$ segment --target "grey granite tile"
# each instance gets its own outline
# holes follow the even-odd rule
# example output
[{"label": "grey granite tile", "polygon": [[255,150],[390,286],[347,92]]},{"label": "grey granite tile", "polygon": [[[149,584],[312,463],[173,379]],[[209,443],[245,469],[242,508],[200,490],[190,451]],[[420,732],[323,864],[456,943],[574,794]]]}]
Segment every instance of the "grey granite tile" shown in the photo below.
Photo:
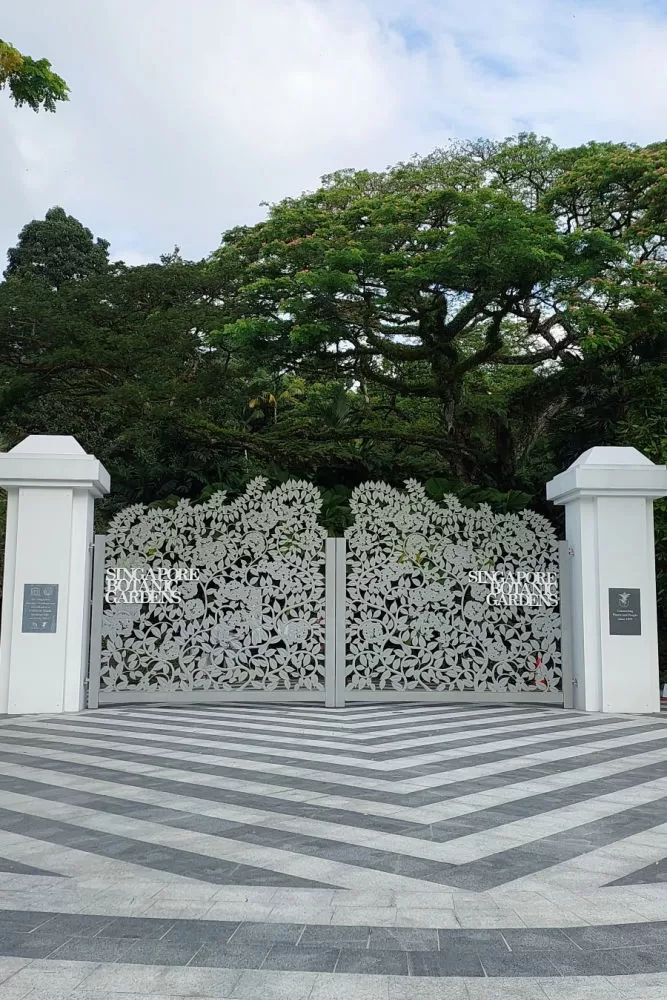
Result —
[{"label": "grey granite tile", "polygon": [[268,944],[239,945],[235,948],[232,942],[225,944],[214,944],[204,943],[191,960],[190,965],[196,967],[212,967],[242,969],[260,969],[270,949]]},{"label": "grey granite tile", "polygon": [[382,975],[408,975],[408,952],[370,951],[346,948],[341,948],[334,972],[339,973]]},{"label": "grey granite tile", "polygon": [[309,947],[319,946],[328,947],[350,947],[356,949],[367,949],[370,933],[369,927],[359,926],[333,925],[322,924],[306,926],[298,942],[298,946]]},{"label": "grey granite tile", "polygon": [[41,925],[40,930],[69,936],[90,937],[102,932],[114,921],[114,917],[83,914],[58,913],[45,923]]},{"label": "grey granite tile", "polygon": [[[613,952],[614,956],[622,962],[625,975],[650,974],[667,972],[667,952],[662,948],[641,947],[639,948],[628,948],[618,949]],[[595,955],[605,954],[600,952]]]},{"label": "grey granite tile", "polygon": [[168,931],[160,940],[166,943],[173,942],[177,943],[224,944],[229,940],[240,925],[240,922],[222,921],[210,921],[203,919],[201,920],[175,920]]},{"label": "grey granite tile", "polygon": [[175,921],[167,919],[132,917],[119,917],[108,922],[101,932],[100,936],[115,938],[140,938],[161,939],[172,927]]},{"label": "grey granite tile", "polygon": [[0,955],[9,957],[40,958],[45,958],[55,952],[68,940],[68,935],[43,934],[38,930],[30,932],[22,933],[3,932],[0,936]]},{"label": "grey granite tile", "polygon": [[529,977],[552,977],[560,974],[552,959],[553,951],[539,951],[519,950],[515,952],[511,952],[506,949],[494,948],[487,946],[479,951],[478,956],[485,974],[489,977],[518,978]]},{"label": "grey granite tile", "polygon": [[483,976],[484,972],[477,951],[463,948],[457,948],[450,951],[430,952],[421,952],[417,951],[408,953],[409,961],[409,971],[411,976],[426,977],[474,977]]},{"label": "grey granite tile", "polygon": [[442,951],[451,951],[456,948],[463,948],[467,950],[473,950],[487,944],[501,947],[506,946],[501,930],[494,928],[482,928],[446,929],[440,928],[438,932],[439,946]]},{"label": "grey granite tile", "polygon": [[201,945],[197,942],[166,942],[146,938],[142,939],[124,939],[123,943],[122,956],[117,957],[119,962],[134,963],[150,966],[154,965],[183,967],[189,963],[200,949]]},{"label": "grey granite tile", "polygon": [[273,922],[257,923],[246,922],[241,924],[233,935],[232,940],[234,945],[260,943],[276,944],[280,943],[294,945],[299,940],[305,925]]},{"label": "grey granite tile", "polygon": [[128,949],[134,942],[123,938],[98,937],[93,938],[71,937],[49,956],[59,961],[72,961],[112,963],[125,960]]},{"label": "grey granite tile", "polygon": [[10,874],[20,874],[38,876],[48,876],[50,877],[57,876],[58,873],[53,871],[28,865],[5,857],[0,857],[0,872]]},{"label": "grey granite tile", "polygon": [[639,868],[635,871],[627,875],[613,881],[607,884],[612,886],[667,883],[667,858],[664,858],[647,866]]},{"label": "grey granite tile", "polygon": [[568,927],[562,932],[581,949],[588,951],[629,947],[661,947],[667,950],[667,920],[661,921],[608,925],[573,927]]},{"label": "grey granite tile", "polygon": [[6,910],[2,909],[0,912],[0,939],[7,933],[26,932],[31,931],[38,927],[43,926],[50,922],[53,918],[54,914],[50,912],[18,910]]},{"label": "grey granite tile", "polygon": [[368,948],[372,950],[407,951],[439,951],[438,931],[434,929],[410,928],[371,928]]},{"label": "grey granite tile", "polygon": [[573,950],[570,954],[554,952],[549,952],[549,957],[560,975],[567,976],[607,976],[620,975],[630,971],[623,958],[625,949],[609,949],[597,951],[585,952]]},{"label": "grey granite tile", "polygon": [[568,936],[570,927],[567,932],[557,928],[539,928],[535,929],[525,928],[507,928],[502,931],[503,937],[512,952],[528,950],[539,953],[548,952],[556,950],[568,953],[573,950],[579,950],[573,938]]},{"label": "grey granite tile", "polygon": [[305,971],[318,972],[333,972],[339,955],[339,949],[322,947],[295,947],[288,944],[277,944],[272,946],[262,965],[262,970]]}]

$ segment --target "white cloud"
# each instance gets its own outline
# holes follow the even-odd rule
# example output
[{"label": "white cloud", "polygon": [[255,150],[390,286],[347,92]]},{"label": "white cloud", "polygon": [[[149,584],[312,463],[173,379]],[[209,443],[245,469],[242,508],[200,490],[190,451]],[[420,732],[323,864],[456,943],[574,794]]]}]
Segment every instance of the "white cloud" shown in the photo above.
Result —
[{"label": "white cloud", "polygon": [[262,217],[260,205],[315,185],[320,175],[345,166],[380,167],[443,143],[449,136],[503,136],[530,127],[565,144],[596,138],[648,142],[664,137],[667,97],[667,15],[660,2],[564,2],[556,0],[270,0],[99,0],[95,5],[83,0],[25,0],[3,15],[1,35],[35,57],[46,55],[71,86],[72,99],[52,116],[16,109],[0,94],[0,250],[12,243],[22,224],[58,203],[112,243],[112,254],[132,262],[154,258],[178,244],[185,256],[201,256],[217,246],[222,229]]}]

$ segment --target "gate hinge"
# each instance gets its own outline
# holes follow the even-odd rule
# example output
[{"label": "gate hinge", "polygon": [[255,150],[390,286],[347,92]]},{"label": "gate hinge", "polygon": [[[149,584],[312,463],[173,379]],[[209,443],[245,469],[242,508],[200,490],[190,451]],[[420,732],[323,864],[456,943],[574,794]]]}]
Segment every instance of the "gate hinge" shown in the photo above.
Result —
[{"label": "gate hinge", "polygon": [[570,545],[568,545],[568,555],[571,557],[575,555],[575,551],[574,546]]}]

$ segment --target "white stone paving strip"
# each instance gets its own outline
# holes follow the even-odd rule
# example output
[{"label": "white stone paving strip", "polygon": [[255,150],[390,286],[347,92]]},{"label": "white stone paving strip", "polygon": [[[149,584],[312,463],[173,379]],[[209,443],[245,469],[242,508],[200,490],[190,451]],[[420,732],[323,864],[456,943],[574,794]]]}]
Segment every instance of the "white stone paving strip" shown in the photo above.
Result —
[{"label": "white stone paving strip", "polygon": [[45,819],[52,819],[105,834],[113,834],[225,861],[262,868],[300,878],[309,879],[341,887],[385,887],[390,888],[427,887],[429,883],[416,879],[278,849],[172,827],[127,816],[101,813],[93,809],[33,797],[12,792],[3,792],[2,808]]},{"label": "white stone paving strip", "polygon": [[[0,831],[1,857],[47,870],[64,877],[79,877],[94,876],[103,878],[111,889],[118,880],[144,881],[147,868],[135,863],[109,858],[83,850],[12,832]],[[156,871],[155,878],[178,886],[179,890],[187,886],[201,884],[198,880],[167,871]],[[38,879],[38,885],[43,886],[45,882],[44,876],[9,875],[13,879]],[[13,883],[20,886],[20,881]]]},{"label": "white stone paving strip", "polygon": [[[542,892],[522,892],[519,896],[491,898],[491,893],[472,894],[458,891],[421,893],[401,892],[386,896],[384,890],[357,892],[271,888],[226,886],[218,888],[205,885],[176,887],[170,882],[152,882],[144,877],[126,886],[121,878],[105,880],[99,878],[59,880],[60,884],[30,889],[0,890],[0,909],[50,911],[107,915],[218,920],[245,920],[283,923],[336,924],[366,926],[372,916],[373,925],[391,927],[445,927],[458,928],[565,927],[649,922],[662,919],[667,909],[667,891],[660,885],[660,892],[643,898],[629,889],[608,899],[607,889],[551,893],[557,901],[547,898],[549,888],[541,885]],[[432,905],[426,907],[427,895],[432,897]]]},{"label": "white stone paving strip", "polygon": [[[658,800],[667,794],[667,777],[636,784],[631,791],[623,789],[507,823],[476,833],[454,838],[440,844],[405,836],[301,817],[294,817],[259,809],[227,804],[215,805],[200,799],[106,780],[5,763],[3,769],[7,775],[52,785],[119,798],[129,802],[146,803],[188,812],[281,830],[418,858],[452,864],[462,864],[486,858],[497,852],[528,844],[538,839],[569,830],[604,817],[616,815],[629,808]],[[54,802],[62,808],[61,815],[74,817],[67,821],[87,825],[87,820],[101,815],[94,810]],[[45,801],[31,796],[19,794],[17,807],[11,793],[3,793],[3,806],[32,813],[37,803]],[[224,839],[193,833],[191,837],[203,836],[207,838],[202,844],[211,848],[215,844],[236,845],[233,836]],[[115,821],[124,819],[129,836],[135,821],[132,817],[116,817]],[[161,824],[151,824],[165,831],[171,830]],[[246,850],[256,850],[254,846],[246,844]],[[179,830],[180,839],[189,833]],[[232,850],[231,858],[239,856]]]},{"label": "white stone paving strip", "polygon": [[[327,808],[404,820],[416,824],[432,824],[525,798],[575,786],[652,765],[667,762],[667,748],[626,757],[620,757],[550,775],[543,776],[449,799],[443,802],[411,809],[406,806],[385,805],[374,800],[341,796],[319,796],[304,791],[303,800]],[[150,768],[150,775],[174,782],[184,782],[210,788],[237,790],[283,801],[287,798],[299,801],[288,786],[230,779],[203,772],[191,772],[185,769],[165,768],[155,765]],[[146,765],[134,761],[114,760],[93,754],[53,750],[49,752],[49,759],[89,765],[93,764],[109,770],[136,775],[146,773]],[[25,742],[18,746],[0,742],[0,750],[22,755],[40,756],[42,749]],[[253,818],[243,822],[257,822]]]},{"label": "white stone paving strip", "polygon": [[621,976],[527,977],[519,980],[499,977],[489,979],[466,977],[434,978],[299,972],[270,972],[247,970],[166,967],[162,966],[76,962],[51,962],[39,959],[14,968],[0,966],[0,1000],[28,997],[50,1000],[170,1000],[174,998],[197,997],[213,1000],[608,1000],[664,1000],[667,988],[667,973]]},{"label": "white stone paving strip", "polygon": [[[472,764],[425,776],[406,779],[384,779],[380,776],[366,777],[349,774],[341,768],[333,772],[278,763],[261,761],[261,769],[269,773],[330,783],[335,782],[359,788],[365,788],[407,795],[421,788],[435,788],[456,782],[496,774],[502,774],[547,762],[588,755],[600,750],[623,748],[629,742],[626,735],[587,742],[578,746],[574,743],[560,748],[553,748],[482,764]],[[123,751],[155,759],[159,757],[212,765],[246,772],[257,765],[250,759],[239,757],[227,757],[203,753],[191,753],[186,749],[173,750],[151,746],[149,737],[145,746],[120,740],[88,739],[83,736],[63,736],[36,732],[35,737],[42,741],[55,744],[67,743],[78,746]],[[667,741],[667,727],[660,725],[648,731],[631,735],[633,745]],[[467,746],[463,752],[466,758],[487,751]],[[203,745],[194,740],[169,740],[185,746]],[[448,759],[455,760],[460,759],[462,751],[447,751]],[[25,734],[16,732],[14,736],[18,747],[27,738]],[[497,746],[488,745],[491,752],[497,752]],[[317,804],[325,804],[327,800],[320,797]]]},{"label": "white stone paving strip", "polygon": [[[647,830],[616,840],[610,844],[587,852],[574,858],[555,864],[537,873],[521,877],[505,885],[506,890],[539,890],[546,884],[565,887],[575,886],[582,894],[589,888],[596,888],[604,883],[613,881],[664,858],[667,847],[667,822]],[[667,885],[663,884],[665,895],[667,901]],[[640,886],[630,886],[635,892]],[[667,920],[667,911],[662,918]]]},{"label": "white stone paving strip", "polygon": [[[437,727],[437,732],[433,732],[433,726],[428,727],[428,735],[418,736],[412,739],[405,739],[405,731],[400,733],[402,738],[398,740],[385,739],[390,733],[382,733],[383,741],[370,746],[340,738],[341,734],[336,734],[334,739],[318,739],[312,746],[317,749],[345,750],[368,756],[437,744],[459,740],[463,741],[475,736],[483,736],[498,733],[510,733],[515,730],[527,731],[558,726],[563,727],[563,719],[545,718],[544,712],[532,712],[527,717],[537,721],[525,724],[517,722],[513,725],[499,725],[489,728],[489,719],[474,720],[471,725],[486,725],[486,729],[468,731],[464,729],[451,731],[450,725]],[[258,745],[257,750],[265,743],[279,743],[290,750],[295,746],[302,747],[304,741],[300,731],[298,735],[287,735],[278,727],[250,727],[239,721],[237,729],[233,724],[224,726],[228,735],[253,739]],[[154,721],[155,717],[151,716],[151,723],[145,722],[141,731],[184,732],[183,724],[175,724],[174,720]],[[194,722],[187,726],[187,732],[204,736],[211,735],[211,728]],[[116,730],[124,725],[129,728],[134,728],[129,721],[105,719],[106,727]],[[567,724],[574,725],[582,720],[572,719],[565,720]],[[506,717],[502,716],[500,721],[505,722]]]},{"label": "white stone paving strip", "polygon": [[[628,745],[628,736],[591,741],[579,746],[574,744],[561,748],[553,748],[480,765],[472,765],[436,774],[410,779],[411,789],[423,788],[433,789],[462,780],[484,777],[493,774],[506,774],[513,771],[550,762],[589,755],[599,750],[618,749]],[[666,727],[662,726],[645,733],[632,734],[631,738],[633,746],[654,742],[664,742],[667,735]]]},{"label": "white stone paving strip", "polygon": [[[468,746],[430,753],[416,754],[383,761],[368,760],[361,756],[351,756],[349,744],[339,744],[340,754],[317,753],[298,748],[278,748],[258,745],[254,743],[230,743],[224,740],[176,735],[183,732],[182,727],[169,727],[174,730],[168,734],[153,733],[142,727],[141,738],[147,742],[165,742],[234,751],[238,753],[256,754],[325,763],[379,771],[396,771],[458,758],[463,751],[467,755],[486,754],[533,745],[537,737],[541,743],[636,728],[651,725],[634,719],[587,726],[581,718],[562,720],[552,720],[546,725],[557,727],[554,733],[540,733],[538,737],[532,735],[520,736]],[[111,731],[111,725],[78,725],[73,723],[61,724],[55,720],[50,727],[61,729],[65,738],[70,731],[103,736]],[[492,726],[475,733],[477,737],[517,733],[516,726]],[[458,732],[440,735],[437,742],[441,744],[460,742],[463,737]],[[353,748],[356,753],[364,753],[361,748]],[[29,729],[39,723],[27,723]],[[386,753],[397,748],[388,746]],[[541,727],[543,723],[536,723],[534,727]],[[531,724],[527,724],[526,729],[531,730]],[[128,723],[130,729],[136,728]]]},{"label": "white stone paving strip", "polygon": [[[497,717],[511,717],[524,713],[533,714],[530,706],[493,704],[479,706],[459,707],[442,705],[415,709],[402,705],[401,718],[406,725],[397,724],[395,711],[390,705],[382,712],[376,703],[370,721],[365,718],[367,711],[363,706],[355,715],[348,709],[336,710],[336,717],[333,723],[329,710],[319,713],[313,710],[296,715],[293,709],[284,713],[274,707],[264,710],[254,707],[225,704],[225,718],[235,722],[256,722],[272,728],[276,724],[307,733],[326,731],[356,740],[373,739],[385,734],[409,731],[412,725],[428,726],[443,725],[463,719],[493,720]],[[197,708],[178,706],[135,706],[128,711],[108,709],[89,713],[87,718],[136,718],[139,714],[165,716],[170,718],[205,719],[219,723],[219,707],[202,705]],[[543,716],[562,714],[562,709],[547,706],[538,708]],[[599,713],[574,713],[580,718],[604,719],[604,715]]]}]

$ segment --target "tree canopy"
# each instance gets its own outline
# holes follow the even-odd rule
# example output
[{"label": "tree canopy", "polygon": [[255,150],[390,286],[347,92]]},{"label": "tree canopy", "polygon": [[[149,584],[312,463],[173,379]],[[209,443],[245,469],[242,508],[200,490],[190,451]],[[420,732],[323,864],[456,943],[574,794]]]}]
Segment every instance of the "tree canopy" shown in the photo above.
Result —
[{"label": "tree canopy", "polygon": [[562,151],[549,142],[526,135],[504,143],[463,143],[381,173],[344,171],[328,176],[318,191],[273,206],[265,223],[228,232],[212,259],[237,277],[234,292],[227,300],[226,321],[210,340],[216,347],[254,357],[259,366],[270,356],[294,374],[308,369],[356,388],[364,434],[434,449],[445,468],[465,481],[488,479],[507,488],[521,473],[545,426],[568,405],[561,384],[586,368],[586,359],[625,350],[646,332],[646,304],[663,324],[667,143],[641,149],[603,143]]},{"label": "tree canopy", "polygon": [[24,226],[19,235],[17,245],[8,250],[8,265],[4,273],[5,277],[39,277],[57,290],[66,282],[75,279],[80,280],[104,273],[108,267],[108,241],[93,237],[93,233],[60,207],[54,207],[47,211],[44,220],[34,220]]},{"label": "tree canopy", "polygon": [[[265,222],[231,229],[205,261],[184,261],[177,249],[157,263],[136,268],[109,262],[108,244],[59,207],[23,227],[0,287],[0,403],[6,448],[32,432],[73,433],[111,469],[115,495],[102,506],[102,514],[130,501],[174,503],[178,496],[205,496],[221,485],[237,494],[254,474],[278,482],[293,474],[311,479],[323,490],[325,522],[332,532],[346,527],[350,489],[366,478],[381,478],[399,486],[407,477],[419,477],[436,498],[449,489],[465,500],[486,500],[502,511],[532,506],[553,518],[561,516],[544,501],[544,483],[587,448],[597,444],[633,444],[658,463],[667,461],[667,142],[646,146],[594,142],[567,150],[529,134],[500,142],[460,142],[380,172],[345,170],[326,176],[318,189],[268,207]],[[656,524],[661,601],[667,604],[667,514],[660,508]]]},{"label": "tree canopy", "polygon": [[44,58],[37,60],[23,54],[11,44],[0,39],[0,90],[7,87],[16,107],[27,105],[35,111],[43,110],[55,112],[57,102],[69,100],[69,89],[65,81],[51,69],[51,63]]}]

